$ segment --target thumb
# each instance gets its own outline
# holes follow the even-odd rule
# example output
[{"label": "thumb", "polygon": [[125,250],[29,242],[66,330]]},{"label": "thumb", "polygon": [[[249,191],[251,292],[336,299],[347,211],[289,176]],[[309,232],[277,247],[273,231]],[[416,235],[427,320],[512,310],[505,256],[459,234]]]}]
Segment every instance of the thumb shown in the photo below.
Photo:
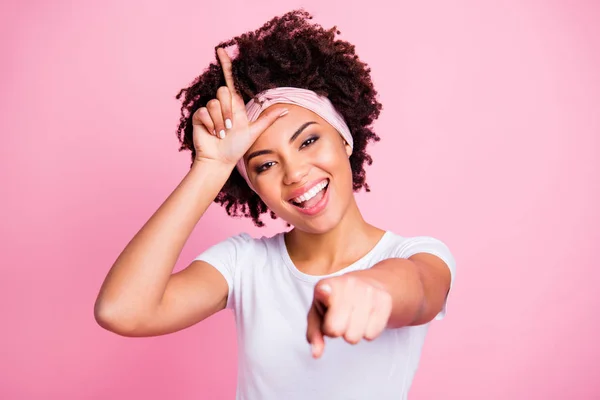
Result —
[{"label": "thumb", "polygon": [[332,288],[331,284],[327,282],[321,281],[315,286],[314,295],[314,299],[322,304],[326,308],[330,307],[331,299]]},{"label": "thumb", "polygon": [[255,121],[250,125],[249,130],[251,137],[256,138],[274,123],[278,118],[285,116],[288,112],[287,108],[283,110],[279,109],[273,109],[264,113]]}]

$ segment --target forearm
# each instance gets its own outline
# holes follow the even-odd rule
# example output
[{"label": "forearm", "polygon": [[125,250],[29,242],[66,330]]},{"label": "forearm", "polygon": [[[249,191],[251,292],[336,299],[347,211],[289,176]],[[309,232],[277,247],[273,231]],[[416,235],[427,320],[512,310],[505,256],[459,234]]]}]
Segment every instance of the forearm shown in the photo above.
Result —
[{"label": "forearm", "polygon": [[233,168],[216,164],[205,164],[197,163],[190,170],[178,186],[128,244],[119,256],[110,270],[102,286],[96,304],[96,312],[104,315],[108,318],[113,318],[116,312],[121,317],[134,318],[148,312],[159,304],[176,262],[186,242],[195,226],[225,183]]},{"label": "forearm", "polygon": [[369,269],[353,272],[353,273],[369,280],[377,287],[381,288],[391,295],[392,299],[392,311],[388,321],[388,328],[397,328],[413,324],[420,316],[425,307],[425,303],[426,299],[422,281],[417,264],[407,259],[393,258],[381,261]]}]

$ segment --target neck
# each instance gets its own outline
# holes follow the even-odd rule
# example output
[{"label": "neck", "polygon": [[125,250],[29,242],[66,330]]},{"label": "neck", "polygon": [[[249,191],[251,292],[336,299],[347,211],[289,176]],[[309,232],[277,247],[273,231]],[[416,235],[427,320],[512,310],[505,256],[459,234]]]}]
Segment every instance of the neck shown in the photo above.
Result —
[{"label": "neck", "polygon": [[325,275],[333,273],[349,265],[363,257],[381,238],[384,232],[365,221],[360,212],[354,198],[344,216],[338,225],[328,232],[320,234],[309,233],[294,229],[286,234],[285,240],[289,255],[298,269],[305,273],[315,275]]}]

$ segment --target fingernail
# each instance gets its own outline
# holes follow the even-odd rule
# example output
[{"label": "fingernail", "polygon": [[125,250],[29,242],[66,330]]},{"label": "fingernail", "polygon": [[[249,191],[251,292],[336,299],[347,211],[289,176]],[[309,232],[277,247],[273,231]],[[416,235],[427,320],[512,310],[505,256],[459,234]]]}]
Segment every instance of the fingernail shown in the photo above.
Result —
[{"label": "fingernail", "polygon": [[213,130],[213,135],[217,136],[216,135],[216,130]]},{"label": "fingernail", "polygon": [[324,284],[319,287],[319,290],[327,294],[330,294],[332,289],[331,290],[331,286],[327,284]]},{"label": "fingernail", "polygon": [[232,127],[232,123],[230,119],[226,119],[225,122],[226,129],[231,129]]},{"label": "fingernail", "polygon": [[288,109],[284,109],[284,111],[278,116],[281,117],[285,115],[288,114],[289,110]]},{"label": "fingernail", "polygon": [[225,131],[223,130],[222,129],[219,133],[219,137],[222,139],[226,138],[225,137]]}]

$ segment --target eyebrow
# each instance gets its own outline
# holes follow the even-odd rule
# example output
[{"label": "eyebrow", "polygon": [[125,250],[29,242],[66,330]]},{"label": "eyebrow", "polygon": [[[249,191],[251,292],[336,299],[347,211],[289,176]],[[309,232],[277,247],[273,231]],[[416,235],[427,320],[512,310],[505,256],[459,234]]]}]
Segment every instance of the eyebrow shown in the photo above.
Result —
[{"label": "eyebrow", "polygon": [[[291,143],[309,126],[313,124],[317,124],[317,122],[315,121],[309,121],[300,126],[290,138],[288,143]],[[259,150],[254,152],[249,155],[246,162],[249,162],[252,158],[267,154],[271,154],[274,152],[271,150]]]},{"label": "eyebrow", "polygon": [[303,125],[299,127],[297,131],[293,134],[289,140],[290,145],[302,132],[305,129],[309,126],[313,124],[317,124],[317,122],[315,121],[310,121],[303,124]]}]

